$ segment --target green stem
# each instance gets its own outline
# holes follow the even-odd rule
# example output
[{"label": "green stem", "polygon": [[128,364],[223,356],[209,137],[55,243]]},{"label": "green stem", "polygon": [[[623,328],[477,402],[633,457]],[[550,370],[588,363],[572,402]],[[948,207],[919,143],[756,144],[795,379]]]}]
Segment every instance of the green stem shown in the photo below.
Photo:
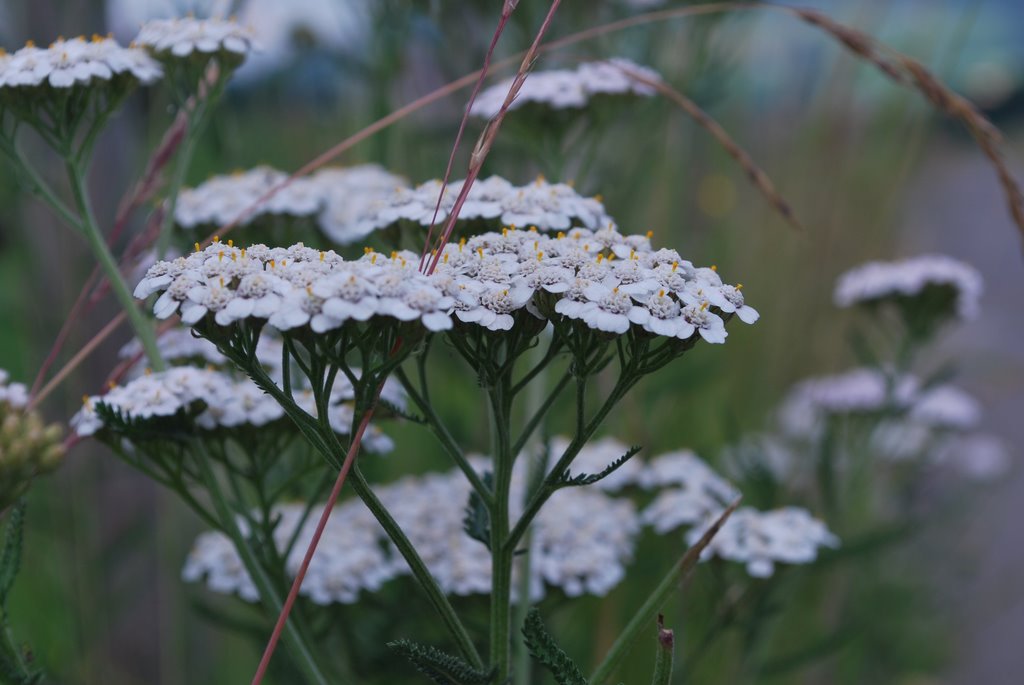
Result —
[{"label": "green stem", "polygon": [[158,258],[163,259],[170,243],[178,198],[194,153],[195,146],[199,138],[198,132],[193,130],[194,121],[189,121],[182,146],[175,158],[173,170],[166,194],[167,200],[166,211],[162,218],[160,230],[156,244],[156,253]]},{"label": "green stem", "polygon": [[[559,460],[545,478],[542,484],[530,498],[523,512],[508,538],[506,545],[514,549],[543,505],[558,488],[558,482],[566,470],[617,403],[633,385],[637,379],[630,374],[624,372],[604,403],[588,424],[582,421],[584,409],[582,395],[578,400],[577,412],[580,419],[580,427],[573,439]],[[584,379],[578,380],[582,384]]]},{"label": "green stem", "polygon": [[0,146],[23,174],[29,184],[31,192],[41,199],[69,226],[78,231],[84,232],[80,220],[57,195],[34,167],[28,161],[12,139],[3,136],[0,140]]},{"label": "green stem", "polygon": [[429,600],[456,641],[461,652],[476,668],[483,668],[483,663],[468,633],[447,598],[419,555],[400,527],[374,493],[359,468],[358,463],[354,463],[349,475],[354,490],[384,529],[401,554]]},{"label": "green stem", "polygon": [[[392,542],[402,555],[430,602],[455,639],[463,655],[477,668],[483,668],[483,663],[468,633],[442,590],[403,531],[374,493],[360,471],[358,463],[354,463],[349,475],[354,490],[382,526]],[[235,361],[248,372],[259,387],[276,399],[313,447],[334,467],[340,469],[342,465],[337,456],[347,452],[328,425],[325,429],[303,410],[269,378],[259,364],[247,364],[236,356]]]},{"label": "green stem", "polygon": [[587,681],[593,685],[602,685],[611,675],[619,663],[642,632],[649,628],[653,617],[659,614],[662,606],[692,570],[699,560],[700,554],[739,504],[738,499],[724,511],[717,520],[704,534],[698,542],[689,548],[677,564],[672,567],[636,612],[625,628],[613,644],[608,653]]},{"label": "green stem", "polygon": [[80,213],[81,227],[99,264],[110,284],[111,288],[130,322],[145,351],[151,367],[157,371],[163,371],[166,367],[156,343],[155,331],[150,321],[137,305],[137,303],[122,276],[116,261],[111,253],[94,217],[87,191],[82,166],[67,160],[67,171],[75,201]]},{"label": "green stem", "polygon": [[515,454],[511,451],[510,428],[510,398],[507,393],[507,378],[499,378],[488,390],[491,406],[494,476],[494,500],[490,520],[490,542],[492,557],[492,584],[490,614],[490,645],[489,658],[491,666],[496,668],[495,683],[505,683],[508,677],[510,666],[511,628],[511,581],[514,547],[509,544],[509,504],[512,476]]},{"label": "green stem", "polygon": [[[273,615],[279,614],[282,607],[281,598],[238,527],[236,518],[226,500],[210,464],[209,454],[200,440],[195,441],[197,458],[204,483],[213,501],[222,528],[232,541],[268,612]],[[286,623],[283,639],[310,683],[328,685],[329,681],[319,666],[311,650],[296,625],[293,619]]]},{"label": "green stem", "polygon": [[403,369],[399,368],[394,372],[409,396],[424,415],[430,428],[451,458],[468,479],[474,490],[489,508],[493,500],[493,496],[490,490],[470,463],[446,426],[441,420],[431,405],[414,386]]}]

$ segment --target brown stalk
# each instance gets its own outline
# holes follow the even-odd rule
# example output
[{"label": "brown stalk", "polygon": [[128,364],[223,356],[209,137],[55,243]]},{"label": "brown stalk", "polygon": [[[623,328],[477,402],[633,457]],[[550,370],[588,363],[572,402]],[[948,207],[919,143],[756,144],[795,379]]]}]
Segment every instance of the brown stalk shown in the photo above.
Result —
[{"label": "brown stalk", "polygon": [[608,62],[625,73],[632,79],[657,90],[661,95],[670,100],[686,113],[715,139],[722,147],[741,167],[754,187],[763,195],[768,203],[794,228],[804,232],[804,227],[795,216],[789,203],[782,197],[769,177],[753,160],[749,154],[734,140],[724,128],[693,101],[682,93],[662,81],[650,78],[636,70],[613,62]]},{"label": "brown stalk", "polygon": [[422,271],[433,236],[433,231],[444,195],[449,182],[456,154],[459,148],[472,108],[481,89],[488,72],[495,48],[513,12],[518,4],[519,0],[505,0],[501,16],[485,56],[484,63],[466,105],[447,164],[439,195],[429,227],[420,260],[420,267]]},{"label": "brown stalk", "polygon": [[936,109],[964,125],[995,170],[1006,199],[1011,216],[1019,231],[1024,235],[1024,193],[1005,161],[1002,148],[1003,138],[998,128],[990,121],[969,101],[946,86],[918,61],[877,41],[866,34],[842,25],[819,12],[812,10],[776,7],[822,30],[841,43],[856,56],[872,64],[893,81],[917,91]]},{"label": "brown stalk", "polygon": [[461,210],[490,150],[507,113],[527,78],[536,58],[540,43],[550,26],[561,0],[553,0],[548,12],[531,45],[524,55],[504,101],[497,114],[488,122],[480,136],[471,155],[466,179],[455,202],[447,221],[445,229],[434,249],[433,258],[426,274],[432,273],[441,259],[442,252],[450,237]]}]

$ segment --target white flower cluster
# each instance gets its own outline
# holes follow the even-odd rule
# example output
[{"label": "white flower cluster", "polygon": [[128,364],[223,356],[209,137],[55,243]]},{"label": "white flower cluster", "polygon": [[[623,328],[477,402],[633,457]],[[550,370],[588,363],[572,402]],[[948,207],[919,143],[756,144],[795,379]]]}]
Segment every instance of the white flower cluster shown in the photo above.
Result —
[{"label": "white flower cluster", "polygon": [[[815,442],[822,437],[828,417],[875,415],[879,421],[870,431],[868,446],[875,457],[894,462],[923,459],[931,463],[952,465],[968,476],[975,472],[987,478],[999,468],[1007,468],[1009,460],[997,439],[976,432],[982,417],[982,408],[977,399],[961,389],[949,384],[926,385],[917,377],[907,374],[898,377],[877,368],[859,368],[844,373],[805,380],[792,388],[776,415],[781,433],[776,439],[778,445],[786,445],[791,454],[799,453],[808,442]],[[791,472],[799,468],[800,459],[791,458],[784,460]],[[980,456],[971,461],[975,449]]]},{"label": "white flower cluster", "polygon": [[[804,564],[814,562],[821,547],[839,547],[839,539],[829,531],[825,524],[811,516],[806,510],[794,506],[764,512],[744,506],[732,514],[702,553],[702,558],[717,557],[746,564],[747,572],[754,577],[763,578],[773,575],[775,563]],[[721,510],[708,514],[702,524],[691,529],[686,535],[688,544],[694,544],[721,514]]]},{"label": "white flower cluster", "polygon": [[[349,500],[337,506],[324,532],[316,554],[310,564],[301,592],[319,604],[356,602],[361,591],[374,591],[401,571],[400,558],[396,560],[380,542],[382,532],[370,513],[358,500]],[[224,594],[236,594],[246,601],[255,602],[259,600],[259,593],[227,536],[217,532],[205,532],[197,538],[182,571],[182,577],[187,582],[205,581],[211,591]],[[280,517],[273,534],[276,546],[283,553],[298,528],[295,544],[286,558],[286,570],[291,576],[297,573],[316,527],[320,511],[315,506],[307,517],[305,505],[292,503],[276,507],[274,513]],[[239,524],[243,531],[248,531],[243,519]]]},{"label": "white flower cluster", "polygon": [[260,166],[247,171],[213,177],[195,188],[185,189],[179,194],[175,208],[175,222],[185,228],[225,225],[243,216],[242,226],[268,215],[303,218],[317,214],[321,209],[323,202],[321,186],[314,178],[300,178],[290,182],[266,200],[260,201],[264,195],[287,180],[289,175],[266,166]]},{"label": "white flower cluster", "polygon": [[965,320],[977,316],[983,285],[982,277],[974,267],[946,255],[923,255],[917,257],[891,262],[869,262],[844,273],[838,280],[834,295],[836,306],[844,307],[864,303],[873,303],[893,299],[911,299],[927,295],[930,290],[941,288],[950,289],[955,296],[954,302],[955,310],[947,313]]},{"label": "white flower cluster", "polygon": [[691,450],[682,450],[662,455],[650,462],[639,476],[638,482],[643,489],[661,490],[640,516],[644,523],[651,526],[660,534],[666,533],[676,528],[700,523],[711,512],[720,511],[739,496],[738,490],[713,470]]},{"label": "white flower cluster", "polygon": [[10,407],[16,409],[21,409],[27,406],[28,402],[28,389],[24,384],[15,382],[9,382],[10,375],[5,369],[0,369],[0,404],[6,404]]},{"label": "white flower cluster", "polygon": [[174,367],[164,372],[148,374],[111,389],[104,395],[85,398],[83,407],[70,421],[79,436],[91,436],[103,428],[103,422],[97,411],[97,405],[102,404],[118,410],[132,419],[144,419],[173,416],[198,402],[205,403],[205,409],[197,419],[197,424],[209,430],[221,427],[235,427],[243,425],[261,426],[281,418],[283,414],[281,407],[249,381],[240,382],[220,371],[190,367]]},{"label": "white flower cluster", "polygon": [[265,200],[261,200],[267,193],[285,183],[290,175],[266,166],[227,175],[215,176],[194,188],[186,189],[180,193],[175,209],[175,223],[184,228],[221,226],[240,218],[243,226],[251,225],[269,216],[297,219],[309,219],[316,215],[319,226],[330,239],[339,244],[348,244],[361,240],[382,226],[378,214],[389,198],[409,184],[404,178],[390,173],[378,165],[368,164],[344,168],[326,167],[309,176],[290,181]]},{"label": "white flower cluster", "polygon": [[784,433],[794,437],[815,437],[823,428],[823,422],[828,416],[877,412],[888,410],[899,412],[909,408],[920,392],[919,380],[909,375],[895,377],[880,369],[864,367],[838,374],[807,379],[793,386],[780,407],[778,417]]},{"label": "white flower cluster", "polygon": [[963,390],[947,384],[924,386],[918,377],[908,374],[896,377],[880,369],[865,367],[834,375],[817,377],[800,382],[792,388],[783,403],[779,413],[780,424],[785,433],[794,437],[813,437],[820,432],[823,422],[827,417],[888,411],[911,422],[932,428],[966,430],[976,426],[981,416],[981,408],[977,400]]},{"label": "white flower cluster", "polygon": [[[177,366],[163,372],[144,375],[112,389],[104,395],[85,398],[84,406],[70,421],[79,436],[90,436],[101,430],[104,424],[97,410],[98,405],[102,404],[118,410],[131,419],[144,419],[173,416],[202,402],[203,410],[196,419],[197,426],[208,431],[222,428],[261,427],[284,418],[284,409],[248,378],[237,378],[229,373],[211,368]],[[351,433],[354,415],[352,403],[354,392],[350,382],[340,374],[331,393],[329,422],[336,432],[344,435]],[[393,441],[376,426],[371,424],[363,436],[363,448],[372,453],[388,453],[394,448]],[[317,408],[311,389],[302,389],[294,392],[295,403],[313,416],[317,416]],[[405,396],[401,389],[390,383],[385,385],[382,397],[397,407],[404,408]]]},{"label": "white flower cluster", "polygon": [[[526,79],[509,109],[515,109],[531,103],[555,109],[584,108],[593,97],[601,95],[630,95],[653,96],[657,91],[649,85],[636,79],[629,72],[637,73],[650,81],[661,81],[660,75],[650,68],[641,66],[621,57],[605,61],[581,63],[576,69],[559,69],[533,72]],[[475,116],[490,119],[499,113],[514,79],[510,78],[481,91],[475,101],[470,113]]]},{"label": "white flower cluster", "polygon": [[153,310],[161,320],[179,311],[184,323],[192,326],[209,314],[221,326],[250,317],[263,319],[282,332],[307,325],[316,333],[337,329],[349,321],[366,321],[376,316],[419,323],[432,332],[451,329],[454,319],[496,331],[511,329],[516,312],[527,310],[534,316],[543,316],[533,296],[546,299],[553,313],[606,333],[625,334],[633,325],[651,334],[687,340],[696,334],[710,343],[724,343],[727,334],[722,316],[734,314],[748,324],[757,320],[759,314],[745,302],[740,286],[725,285],[714,268],[696,268],[672,249],[653,250],[648,236],[624,236],[612,227],[595,231],[579,228],[552,237],[538,232],[506,229],[499,233],[485,233],[446,247],[432,276],[419,273],[417,254],[394,252],[389,258],[369,250],[357,261],[346,261],[335,253],[318,251],[298,244],[286,249],[254,245],[247,250],[219,242],[188,256],[154,264],[134,292],[139,299],[161,291]]},{"label": "white flower cluster", "polygon": [[[516,186],[498,175],[474,182],[459,214],[459,221],[482,221],[509,226],[531,227],[544,231],[567,230],[573,226],[595,229],[614,224],[599,199],[581,196],[569,184],[548,182],[542,178],[523,186]],[[442,185],[441,180],[430,180],[414,188],[394,187],[391,191],[378,196],[368,196],[369,201],[358,206],[358,212],[346,223],[335,221],[322,223],[322,227],[329,236],[341,243],[352,243],[374,231],[386,228],[400,221],[407,221],[429,226],[437,213],[436,220],[440,223],[447,219],[464,184],[463,179],[448,183],[438,208]]]},{"label": "white flower cluster", "polygon": [[344,168],[324,168],[315,173],[312,178],[319,184],[323,198],[323,209],[318,218],[319,227],[328,238],[340,245],[347,245],[362,240],[379,228],[377,217],[381,208],[392,195],[409,186],[405,178],[391,173],[378,165],[366,164]]},{"label": "white flower cluster", "polygon": [[208,19],[199,19],[192,17],[170,19],[152,20],[143,25],[134,42],[151,50],[154,54],[162,57],[185,58],[195,54],[208,55],[223,53],[243,58],[256,48],[255,38],[251,30],[233,21],[212,18]]},{"label": "white flower cluster", "polygon": [[144,84],[152,83],[162,77],[162,68],[145,51],[132,47],[124,48],[111,38],[95,36],[90,40],[80,37],[69,39],[59,39],[46,48],[38,48],[31,42],[11,55],[0,54],[0,91],[17,88],[47,88],[62,89],[108,83],[120,75],[128,76]]},{"label": "white flower cluster", "polygon": [[[631,558],[636,534],[641,528],[632,502],[615,499],[597,490],[572,488],[556,493],[534,522],[531,540],[531,599],[540,600],[546,586],[559,588],[573,597],[584,593],[604,595],[624,576],[624,564]],[[374,490],[418,551],[445,593],[460,595],[485,594],[491,591],[491,558],[485,546],[467,536],[462,526],[470,488],[460,471],[407,477]],[[404,561],[387,541],[386,536],[359,501],[351,499],[335,507],[301,591],[318,603],[356,602],[360,590],[374,591],[386,580],[408,573]],[[208,532],[198,539],[184,570],[186,580],[194,581],[205,577],[210,590],[235,593],[252,602],[258,597],[226,535]],[[282,519],[275,531],[276,542],[282,547],[296,529],[301,505],[287,505],[278,509]],[[294,573],[311,537],[319,510],[314,506],[312,519],[303,526],[288,560],[288,573]],[[514,487],[517,502],[523,497],[522,473],[518,470]],[[474,460],[480,468],[486,461]]]},{"label": "white flower cluster", "polygon": [[511,230],[474,236],[467,241],[447,245],[435,273],[455,300],[453,314],[460,322],[477,324],[492,330],[509,330],[513,325],[515,312],[525,309],[535,316],[559,315],[605,333],[624,334],[634,326],[651,334],[686,340],[697,334],[710,343],[723,343],[726,337],[724,320],[716,313],[733,314],[749,324],[757,320],[759,314],[745,303],[740,287],[724,284],[714,268],[696,268],[672,249],[653,250],[649,236],[620,234],[613,226],[595,231],[579,228],[552,237],[533,231]]},{"label": "white flower cluster", "polygon": [[[249,225],[267,216],[280,216],[301,219],[316,216],[319,227],[334,243],[345,245],[359,241],[402,220],[430,226],[441,190],[442,182],[436,179],[411,188],[406,180],[376,165],[361,165],[347,168],[325,168],[308,177],[291,181],[265,201],[260,198],[289,178],[286,173],[264,166],[229,175],[216,176],[194,188],[181,191],[175,210],[175,222],[183,228],[224,225],[243,216],[242,225]],[[517,186],[497,175],[475,182],[459,214],[460,221],[483,221],[498,225],[533,227],[545,231],[567,230],[574,226],[597,229],[614,223],[598,198],[580,196],[569,184],[548,182],[541,178],[523,186]],[[438,223],[447,218],[465,181],[456,180],[447,185],[437,216]]]}]

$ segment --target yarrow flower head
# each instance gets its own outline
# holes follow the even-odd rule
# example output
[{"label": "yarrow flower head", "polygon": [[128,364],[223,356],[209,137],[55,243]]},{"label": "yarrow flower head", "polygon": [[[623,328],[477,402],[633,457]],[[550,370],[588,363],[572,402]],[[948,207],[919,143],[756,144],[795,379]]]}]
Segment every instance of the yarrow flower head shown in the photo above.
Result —
[{"label": "yarrow flower head", "polygon": [[431,331],[443,330],[452,326],[447,312],[454,302],[417,270],[418,257],[407,252],[388,257],[374,253],[357,261],[347,261],[335,253],[307,248],[300,243],[287,248],[270,248],[258,244],[247,249],[217,242],[186,257],[155,264],[135,290],[136,297],[143,298],[162,291],[154,306],[156,316],[163,319],[179,311],[185,324],[194,325],[209,316],[217,326],[229,326],[237,321],[251,318],[265,320],[273,327],[283,332],[307,326],[317,333],[338,329],[350,321],[361,322],[376,317],[419,324]]},{"label": "yarrow flower head", "polygon": [[983,287],[982,277],[974,267],[946,255],[924,255],[892,262],[870,262],[848,271],[838,279],[834,296],[837,306],[865,305],[870,306],[893,305],[899,310],[911,332],[921,335],[930,334],[935,325],[949,319],[971,319],[977,315]]},{"label": "yarrow flower head", "polygon": [[[321,185],[312,178],[299,178],[285,184],[289,177],[282,172],[263,165],[244,172],[213,177],[196,187],[182,190],[177,199],[174,217],[177,224],[186,229],[221,226],[240,219],[240,225],[247,226],[278,218],[304,219],[312,217],[320,212],[324,202]],[[264,201],[264,194],[281,187]]]},{"label": "yarrow flower head", "polygon": [[[695,269],[671,250],[652,250],[648,236],[624,236],[611,226],[596,231],[580,228],[553,236],[534,231],[506,229],[499,233],[484,233],[445,247],[431,276],[418,270],[419,256],[397,251],[389,256],[369,250],[355,262],[298,244],[288,248],[269,248],[261,244],[245,249],[217,242],[186,257],[154,264],[134,291],[138,298],[161,292],[153,307],[158,319],[180,312],[184,324],[193,326],[209,317],[215,325],[224,327],[248,318],[261,319],[283,332],[308,326],[315,334],[374,319],[413,323],[431,332],[450,330],[454,321],[495,331],[510,330],[519,320],[543,323],[544,318],[572,321],[605,335],[622,335],[634,327],[653,336],[664,330],[679,341],[700,338],[712,343],[725,342],[725,319],[739,310],[718,291],[727,289],[713,269]],[[713,304],[712,298],[729,303],[730,313]]]},{"label": "yarrow flower head", "polygon": [[682,450],[664,454],[651,461],[638,476],[638,483],[644,489],[660,491],[653,501],[640,515],[644,523],[653,527],[656,532],[665,533],[681,526],[694,525],[702,521],[711,512],[721,510],[739,496],[738,490],[713,470],[692,451]]},{"label": "yarrow flower head", "polygon": [[255,38],[251,30],[233,21],[213,18],[205,19],[187,18],[152,20],[143,25],[134,43],[146,48],[164,62],[186,59],[196,59],[204,62],[213,57],[217,57],[234,67],[256,48]]},{"label": "yarrow flower head", "polygon": [[[531,537],[531,600],[540,600],[548,588],[558,588],[570,596],[585,594],[604,595],[624,577],[624,564],[630,560],[640,526],[632,502],[612,498],[598,490],[571,488],[557,492],[535,520]],[[375,492],[413,544],[444,592],[458,596],[491,593],[491,558],[486,546],[468,536],[464,529],[465,507],[471,488],[460,471],[407,477],[375,488]],[[374,592],[387,580],[410,572],[383,532],[359,501],[349,501],[337,506],[328,522],[325,534],[301,591],[318,604],[357,602],[360,592]],[[210,590],[237,594],[253,602],[258,596],[227,537],[220,533],[204,533],[197,541],[182,573],[188,581],[206,578]],[[275,540],[281,549],[298,527],[302,505],[287,505],[278,509],[282,519],[275,530]],[[315,521],[305,521],[288,558],[288,571],[294,574],[315,526]],[[517,469],[513,483],[515,510],[519,513],[524,492],[524,473]],[[475,467],[486,468],[487,460],[474,457]]]},{"label": "yarrow flower head", "polygon": [[[546,231],[566,230],[578,226],[597,230],[613,223],[599,199],[581,195],[566,183],[550,183],[541,177],[526,185],[517,186],[497,175],[475,182],[459,214],[461,225],[515,226]],[[443,184],[438,180],[430,180],[412,189],[403,182],[375,185],[365,191],[357,187],[348,192],[348,183],[342,184],[345,195],[340,194],[321,218],[321,227],[332,240],[344,244],[359,240],[373,232],[406,222],[429,226],[434,218],[439,223],[446,220],[463,186],[464,180],[454,180],[446,187],[439,209],[437,203]],[[395,176],[390,181],[402,181]]]},{"label": "yarrow flower head", "polygon": [[811,438],[820,434],[824,427],[824,421],[831,416],[866,414],[888,411],[899,413],[908,409],[920,391],[920,380],[909,375],[893,376],[877,368],[859,368],[843,373],[807,379],[793,386],[779,409],[778,418],[784,433],[793,437],[806,437]]},{"label": "yarrow flower head", "polygon": [[[637,79],[633,74],[639,74],[648,80],[661,81],[660,75],[648,67],[644,67],[622,58],[615,58],[610,60],[580,64],[576,69],[560,69],[534,72],[529,75],[509,109],[517,109],[528,104],[559,110],[584,108],[594,97],[610,95],[629,95],[652,96],[657,92],[648,84]],[[511,78],[483,90],[476,99],[471,110],[473,116],[490,119],[498,113],[513,82]]]},{"label": "yarrow flower head", "polygon": [[109,37],[93,36],[90,41],[85,38],[59,39],[46,48],[40,48],[31,43],[0,61],[0,90],[5,100],[17,101],[52,98],[58,92],[67,93],[74,89],[125,87],[139,83],[148,84],[157,80],[163,75],[160,66],[143,51],[134,47],[125,48]]},{"label": "yarrow flower head", "polygon": [[35,476],[54,470],[60,463],[66,451],[62,443],[63,429],[57,424],[46,426],[37,411],[26,411],[27,395],[25,385],[18,383],[10,383],[8,373],[0,368],[0,514],[25,494]]},{"label": "yarrow flower head", "polygon": [[[745,564],[749,575],[758,578],[770,577],[774,572],[775,563],[806,564],[815,561],[821,548],[834,548],[839,546],[839,539],[829,531],[825,525],[804,509],[792,506],[764,512],[744,506],[732,514],[702,553],[702,560],[713,556]],[[721,511],[710,512],[702,524],[691,529],[686,536],[688,544],[694,544],[721,515]]]}]

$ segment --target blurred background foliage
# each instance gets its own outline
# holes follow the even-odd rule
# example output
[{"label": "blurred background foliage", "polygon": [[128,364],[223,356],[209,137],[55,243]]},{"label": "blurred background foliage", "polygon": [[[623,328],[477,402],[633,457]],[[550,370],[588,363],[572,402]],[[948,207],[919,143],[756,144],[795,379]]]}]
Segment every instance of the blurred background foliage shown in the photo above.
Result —
[{"label": "blurred background foliage", "polygon": [[[541,68],[596,57],[625,56],[653,67],[718,119],[766,170],[807,229],[797,233],[776,216],[719,146],[670,104],[654,98],[601,112],[562,140],[540,137],[511,118],[484,170],[522,184],[564,158],[564,173],[583,193],[598,193],[625,231],[654,230],[656,245],[674,246],[696,263],[715,263],[728,281],[742,280],[763,317],[756,327],[733,327],[728,346],[704,346],[643,384],[621,407],[606,432],[653,453],[691,446],[713,463],[721,447],[760,427],[787,386],[805,375],[840,370],[854,361],[846,344],[851,318],[830,304],[834,276],[865,259],[947,250],[981,268],[987,277],[986,316],[952,337],[942,352],[959,358],[963,382],[991,408],[989,423],[1012,441],[1020,439],[1024,360],[1020,348],[1021,245],[1005,215],[994,177],[964,133],[929,110],[917,95],[898,89],[807,25],[770,13],[746,12],[636,27],[541,58]],[[1021,556],[993,550],[1020,515],[1022,484],[1015,470],[1008,482],[951,513],[919,537],[887,545],[881,554],[849,554],[841,572],[855,611],[836,630],[826,582],[834,563],[782,569],[770,584],[747,583],[740,567],[705,563],[666,613],[683,649],[679,669],[687,682],[1017,682],[1024,658],[1012,645],[1024,629]],[[11,601],[11,616],[55,683],[240,683],[251,675],[266,628],[239,603],[180,583],[179,571],[199,524],[177,501],[88,441],[79,445],[59,473],[39,483],[30,497],[25,568]],[[203,142],[188,177],[193,185],[214,174],[263,163],[291,171],[376,118],[480,65],[500,7],[499,1],[249,0],[233,8],[261,34],[265,52],[240,72]],[[914,56],[975,101],[1003,128],[1018,160],[1024,156],[1024,6],[1013,0],[838,0],[810,3]],[[32,380],[92,266],[86,248],[67,235],[2,166],[0,178],[0,359],[16,378]],[[231,3],[164,0],[3,0],[0,4],[0,41],[10,51],[29,39],[112,31],[126,43],[144,19]],[[603,599],[547,600],[545,615],[567,651],[586,664],[606,648],[634,607],[683,549],[681,536],[643,539],[629,581]],[[441,175],[468,92],[463,90],[363,143],[342,158],[343,163],[376,161],[416,182]],[[166,100],[155,90],[135,95],[102,139],[92,174],[98,214],[109,220],[169,122]],[[431,632],[426,607],[405,578],[358,604],[332,610],[355,642]],[[472,449],[487,446],[478,390],[455,360],[434,370],[452,377],[451,391],[435,398],[457,436]],[[67,418],[102,383],[128,333],[124,330],[74,373],[44,407],[49,419]],[[415,426],[396,425],[397,453],[365,465],[374,479],[448,466],[440,449]],[[660,2],[564,2],[550,35],[563,36]],[[545,2],[522,0],[497,51],[504,56],[526,47],[548,7]],[[103,302],[72,333],[63,361],[110,319],[114,306]],[[646,682],[653,650],[638,649],[620,676],[627,683]],[[389,599],[408,598],[400,617],[373,610]],[[409,671],[381,661],[377,672],[398,668],[379,682],[404,682]],[[238,620],[233,627],[214,622],[215,607]],[[555,433],[568,407],[558,407],[547,425]],[[466,144],[454,168],[465,169]]]}]

